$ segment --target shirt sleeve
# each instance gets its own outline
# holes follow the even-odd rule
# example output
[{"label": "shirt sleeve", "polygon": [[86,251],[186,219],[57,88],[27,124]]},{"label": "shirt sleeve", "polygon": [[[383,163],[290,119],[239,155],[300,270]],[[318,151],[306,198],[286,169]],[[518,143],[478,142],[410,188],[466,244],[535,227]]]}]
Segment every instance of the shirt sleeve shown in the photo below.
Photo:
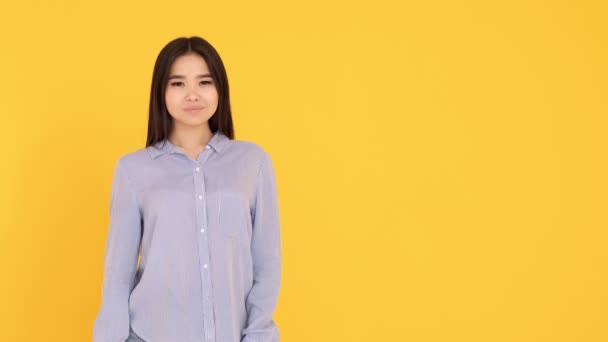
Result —
[{"label": "shirt sleeve", "polygon": [[264,152],[264,157],[260,167],[257,182],[254,212],[252,216],[252,236],[251,249],[253,264],[253,284],[246,299],[246,306],[248,315],[246,328],[242,331],[243,335],[242,342],[279,342],[279,333],[276,325],[272,317],[277,303],[281,274],[281,250],[279,212],[275,174],[272,162],[268,154]]},{"label": "shirt sleeve", "polygon": [[104,267],[101,305],[94,324],[93,337],[93,342],[123,342],[128,338],[130,326],[129,309],[128,305],[130,293],[134,284],[134,276],[136,271],[141,237],[141,216],[137,200],[136,194],[123,166],[119,158],[115,167],[111,189],[110,202],[110,218],[104,258]]}]

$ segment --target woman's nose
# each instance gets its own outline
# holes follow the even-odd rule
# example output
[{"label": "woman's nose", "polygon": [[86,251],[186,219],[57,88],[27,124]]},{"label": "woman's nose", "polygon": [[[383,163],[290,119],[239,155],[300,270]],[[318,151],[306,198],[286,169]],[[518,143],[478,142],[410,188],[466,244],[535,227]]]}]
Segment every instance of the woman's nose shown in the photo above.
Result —
[{"label": "woman's nose", "polygon": [[189,87],[187,90],[187,94],[186,96],[187,100],[196,100],[200,98],[199,89],[196,87]]}]

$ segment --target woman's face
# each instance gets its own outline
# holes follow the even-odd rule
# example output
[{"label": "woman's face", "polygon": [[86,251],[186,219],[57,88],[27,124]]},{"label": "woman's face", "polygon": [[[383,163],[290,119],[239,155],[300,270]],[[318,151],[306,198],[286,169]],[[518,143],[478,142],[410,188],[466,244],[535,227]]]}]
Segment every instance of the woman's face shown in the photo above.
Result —
[{"label": "woman's face", "polygon": [[192,53],[180,56],[174,62],[171,67],[165,94],[165,102],[169,113],[172,117],[176,125],[184,125],[193,127],[197,127],[203,125],[208,125],[208,121],[216,111],[218,104],[218,94],[215,83],[210,74],[205,60],[200,55]]}]

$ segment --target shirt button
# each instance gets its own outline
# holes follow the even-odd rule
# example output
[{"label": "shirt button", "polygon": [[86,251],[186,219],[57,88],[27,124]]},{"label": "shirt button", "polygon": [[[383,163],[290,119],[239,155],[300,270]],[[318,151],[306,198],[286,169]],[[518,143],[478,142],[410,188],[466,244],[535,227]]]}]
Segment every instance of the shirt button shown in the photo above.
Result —
[{"label": "shirt button", "polygon": [[206,144],[205,149],[209,149],[210,147],[211,146],[207,145]]},{"label": "shirt button", "polygon": [[203,228],[200,230],[203,234],[205,231],[205,229]]},{"label": "shirt button", "polygon": [[195,170],[198,172],[199,172],[200,168],[198,167],[197,166]]},{"label": "shirt button", "polygon": [[209,265],[205,264],[202,266],[206,269],[208,266]]},{"label": "shirt button", "polygon": [[198,197],[201,201],[203,197],[204,196],[200,195]]}]

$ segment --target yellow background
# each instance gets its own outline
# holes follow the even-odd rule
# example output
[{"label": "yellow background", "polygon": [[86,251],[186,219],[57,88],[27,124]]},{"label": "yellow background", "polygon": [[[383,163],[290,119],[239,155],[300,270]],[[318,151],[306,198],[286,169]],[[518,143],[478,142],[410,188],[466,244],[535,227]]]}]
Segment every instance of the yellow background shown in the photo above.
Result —
[{"label": "yellow background", "polygon": [[386,341],[518,341],[608,341],[607,100],[607,6],[605,1],[310,1],[304,2],[268,1],[62,1],[3,2],[0,6],[1,82],[0,257],[2,261],[0,341],[90,341],[101,294],[102,260],[107,229],[111,172],[117,157],[144,146],[147,123],[147,108],[153,63],[162,46],[177,36],[201,35],[219,50],[228,71],[237,138],[258,142],[271,154],[276,168],[279,189],[284,257],[284,274],[276,317],[283,342]]}]

